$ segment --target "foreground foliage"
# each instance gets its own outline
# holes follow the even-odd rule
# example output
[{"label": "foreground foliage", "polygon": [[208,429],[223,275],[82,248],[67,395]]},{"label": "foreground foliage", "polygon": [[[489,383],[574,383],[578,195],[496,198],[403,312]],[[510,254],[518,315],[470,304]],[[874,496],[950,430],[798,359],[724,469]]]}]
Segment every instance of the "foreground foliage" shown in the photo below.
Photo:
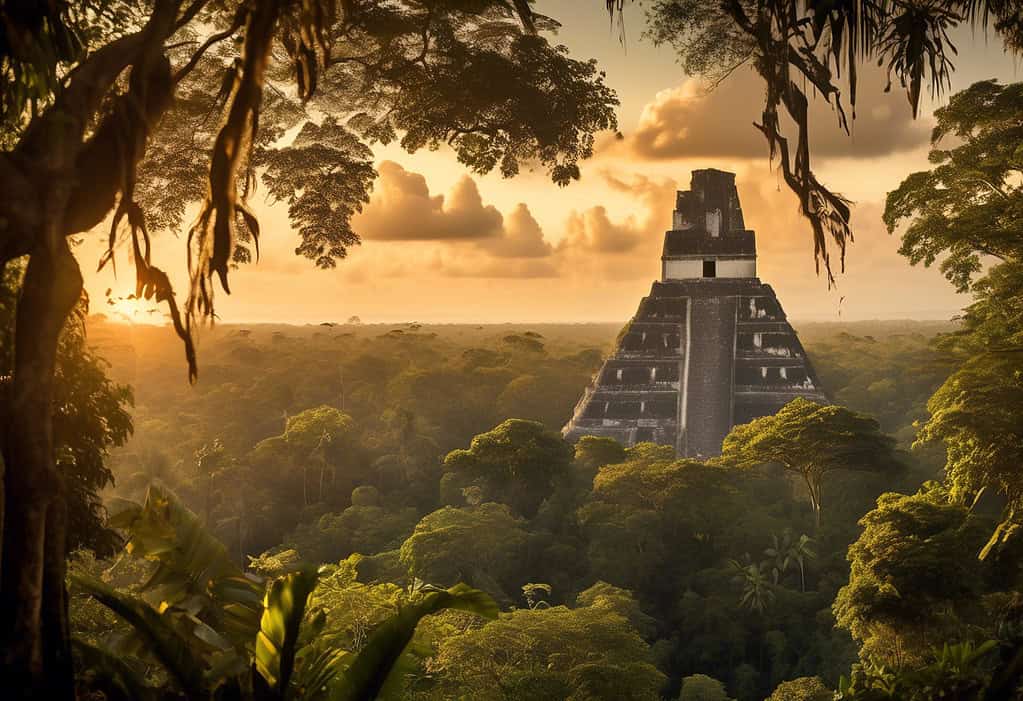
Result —
[{"label": "foreground foliage", "polygon": [[[140,591],[151,595],[157,604],[118,591],[96,579],[72,574],[72,582],[131,624],[142,646],[136,649],[142,660],[151,657],[168,672],[170,683],[190,699],[216,698],[297,699],[327,698],[352,701],[376,697],[390,682],[390,675],[422,618],[450,608],[495,618],[498,610],[489,595],[461,584],[447,590],[424,588],[395,615],[374,628],[359,651],[351,652],[325,645],[320,637],[328,618],[324,609],[308,607],[321,573],[310,566],[270,579],[244,572],[229,560],[225,547],[202,530],[197,518],[168,493],[152,487],[144,505],[126,505],[113,521],[129,533],[128,554],[152,561],[155,565]],[[103,667],[96,683],[128,698],[156,698],[163,693],[161,686],[153,686],[129,659],[79,638],[76,643],[83,661]]]}]

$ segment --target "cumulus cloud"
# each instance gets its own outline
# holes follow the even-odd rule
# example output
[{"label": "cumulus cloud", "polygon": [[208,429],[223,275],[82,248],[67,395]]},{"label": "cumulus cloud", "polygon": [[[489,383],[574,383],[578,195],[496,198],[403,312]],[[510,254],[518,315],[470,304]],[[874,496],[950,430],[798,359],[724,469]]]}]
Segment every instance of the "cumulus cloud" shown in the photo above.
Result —
[{"label": "cumulus cloud", "polygon": [[[472,178],[463,177],[449,195],[432,194],[425,177],[387,160],[380,165],[380,178],[372,202],[354,224],[366,241],[349,262],[349,279],[360,280],[363,269],[387,270],[389,274],[403,274],[402,265],[443,277],[464,278],[522,279],[591,276],[615,280],[651,278],[657,275],[663,233],[670,225],[676,186],[675,180],[637,175],[622,177],[606,172],[600,175],[606,188],[633,203],[633,213],[616,217],[604,203],[568,212],[556,244],[552,244],[527,205],[521,202],[505,215],[484,202]],[[388,248],[387,242],[403,241],[400,251]]]},{"label": "cumulus cloud", "polygon": [[567,275],[600,276],[612,279],[646,278],[655,275],[659,266],[660,252],[664,231],[670,227],[677,183],[671,179],[636,175],[627,180],[605,172],[602,177],[611,190],[625,195],[637,203],[638,212],[616,221],[610,217],[605,207],[601,205],[570,213],[566,222],[565,235],[556,248],[559,266]]},{"label": "cumulus cloud", "polygon": [[425,177],[418,173],[407,171],[400,165],[391,161],[383,161],[378,168],[379,174],[370,203],[353,221],[353,229],[367,240],[402,241],[433,241],[482,239],[501,236],[503,219],[500,212],[491,205],[484,205],[476,183],[469,176],[463,176],[448,195],[431,195]]},{"label": "cumulus cloud", "polygon": [[619,221],[612,221],[604,206],[598,205],[580,212],[574,211],[570,213],[566,226],[565,237],[559,245],[559,250],[574,249],[591,253],[610,254],[626,254],[641,248],[652,239],[656,239],[659,246],[660,236],[670,224],[677,184],[674,180],[665,178],[654,178],[638,175],[627,181],[606,172],[602,174],[606,184],[613,190],[627,195],[641,205],[639,215],[630,215]]},{"label": "cumulus cloud", "polygon": [[[767,155],[767,143],[752,124],[761,120],[763,82],[752,70],[739,70],[711,91],[697,79],[689,79],[678,87],[662,91],[643,107],[636,130],[619,140],[605,138],[599,146],[603,153],[621,152],[651,160],[712,157],[761,158]],[[820,98],[810,100],[811,148],[818,158],[838,157],[869,158],[915,149],[928,144],[930,124],[927,119],[913,120],[908,104],[898,91],[884,92],[884,77],[878,68],[861,71],[856,118],[851,124],[852,137],[839,128],[837,115],[829,104]],[[783,127],[794,137],[794,125],[784,123]]]},{"label": "cumulus cloud", "polygon": [[553,250],[551,244],[545,240],[543,230],[524,203],[519,203],[516,207],[504,220],[503,236],[478,242],[479,246],[494,256],[502,258],[540,258],[550,256]]},{"label": "cumulus cloud", "polygon": [[[363,267],[378,268],[381,256],[387,259],[387,270],[404,265],[446,277],[519,278],[549,277],[558,274],[552,259],[554,249],[526,204],[520,203],[505,216],[496,207],[484,203],[475,181],[464,175],[448,195],[431,194],[425,175],[407,170],[393,161],[383,161],[379,167],[379,176],[370,205],[354,221],[354,229],[364,238],[364,245],[353,258],[365,261]],[[380,244],[403,241],[402,250],[392,250]]]},{"label": "cumulus cloud", "polygon": [[604,206],[596,206],[581,212],[573,211],[569,216],[566,227],[566,237],[561,248],[575,248],[597,253],[625,253],[634,249],[642,240],[643,228],[632,215],[620,222],[612,222]]}]

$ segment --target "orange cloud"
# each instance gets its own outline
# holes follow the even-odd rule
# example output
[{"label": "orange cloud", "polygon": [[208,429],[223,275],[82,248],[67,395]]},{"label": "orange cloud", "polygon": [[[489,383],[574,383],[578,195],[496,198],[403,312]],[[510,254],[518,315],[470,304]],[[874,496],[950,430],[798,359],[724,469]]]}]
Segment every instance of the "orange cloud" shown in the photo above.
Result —
[{"label": "orange cloud", "polygon": [[[553,247],[545,239],[543,230],[525,203],[519,203],[506,218],[495,206],[484,204],[476,182],[465,174],[457,182],[449,195],[431,195],[425,175],[407,170],[393,161],[383,161],[378,168],[379,176],[371,202],[354,220],[353,227],[366,242],[421,242],[456,245],[470,243],[475,245],[480,256],[503,259],[516,258],[543,258],[552,255]],[[521,269],[539,270],[535,267],[502,265],[501,269]],[[436,269],[445,269],[444,264],[437,264]]]},{"label": "orange cloud", "polygon": [[[558,243],[553,245],[527,205],[519,202],[506,216],[482,200],[474,180],[464,175],[449,196],[432,195],[425,175],[408,170],[389,160],[380,164],[381,181],[370,205],[355,223],[356,230],[365,237],[365,244],[348,263],[354,270],[348,276],[349,281],[363,281],[358,272],[385,264],[388,269],[407,263],[422,271],[445,277],[511,279],[599,276],[615,280],[653,279],[657,275],[663,232],[669,227],[676,188],[675,180],[634,175],[625,179],[606,172],[601,174],[604,187],[635,202],[635,211],[624,217],[614,217],[603,204],[568,212]],[[402,249],[391,249],[383,244],[396,241],[404,242]]]},{"label": "orange cloud", "polygon": [[[380,174],[371,202],[352,224],[364,240],[364,246],[353,258],[355,272],[348,280],[359,282],[369,278],[358,273],[366,269],[384,268],[395,274],[403,274],[402,266],[447,277],[480,278],[531,278],[556,276],[558,272],[551,259],[555,249],[545,238],[544,231],[525,203],[520,203],[505,217],[495,206],[484,203],[476,182],[467,175],[462,176],[448,195],[432,194],[425,175],[408,170],[393,161],[383,161],[378,168]],[[400,249],[383,249],[382,244],[400,241],[405,245]]]},{"label": "orange cloud", "polygon": [[434,241],[476,239],[501,236],[503,217],[492,205],[484,205],[476,184],[469,176],[463,176],[456,184],[449,196],[431,194],[424,176],[407,170],[393,161],[383,161],[378,168],[379,174],[370,203],[353,221],[353,229],[366,240],[407,241]]},{"label": "orange cloud", "polygon": [[513,211],[504,219],[503,236],[478,242],[479,246],[494,256],[502,258],[540,258],[550,256],[553,250],[551,244],[545,240],[543,230],[524,203],[519,203]]},{"label": "orange cloud", "polygon": [[606,172],[602,174],[606,185],[612,190],[627,195],[638,203],[639,213],[630,215],[619,221],[612,220],[604,206],[595,206],[580,212],[574,211],[569,214],[564,237],[557,246],[559,265],[566,275],[599,276],[617,280],[656,277],[659,268],[660,250],[664,232],[670,227],[677,183],[669,178],[652,178],[636,174],[628,181]]},{"label": "orange cloud", "polygon": [[[764,89],[762,81],[752,70],[739,70],[711,91],[699,80],[689,79],[676,88],[661,91],[643,107],[636,130],[621,139],[604,138],[599,145],[603,153],[621,153],[649,160],[720,157],[743,158],[764,158],[768,151],[764,137],[751,125],[760,121]],[[818,158],[844,157],[869,158],[915,149],[928,144],[930,123],[924,119],[914,121],[906,101],[899,94],[883,92],[883,74],[877,69],[869,69],[861,75],[856,117],[851,123],[851,137],[839,127],[837,114],[823,98],[810,99],[811,147]],[[783,127],[794,137],[795,127],[783,123]]]}]

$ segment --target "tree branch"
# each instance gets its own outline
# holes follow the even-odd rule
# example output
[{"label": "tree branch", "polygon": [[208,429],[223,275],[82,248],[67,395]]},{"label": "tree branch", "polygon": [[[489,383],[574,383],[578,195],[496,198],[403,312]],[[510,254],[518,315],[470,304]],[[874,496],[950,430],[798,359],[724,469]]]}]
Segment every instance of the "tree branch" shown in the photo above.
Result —
[{"label": "tree branch", "polygon": [[11,152],[0,156],[0,190],[5,194],[0,200],[0,260],[7,260],[31,251],[44,214],[36,194],[58,178],[74,180],[77,161],[85,146],[84,136],[122,72],[148,52],[161,49],[165,39],[171,35],[180,0],[157,0],[152,15],[140,31],[113,41],[94,52],[71,72],[63,89],[57,94],[53,103],[40,117],[36,118]]},{"label": "tree branch", "polygon": [[235,16],[230,26],[226,29],[210,36],[196,51],[192,56],[187,64],[174,74],[172,82],[176,85],[193,70],[207,50],[215,44],[231,36],[244,24],[245,18],[245,12],[239,11]]},{"label": "tree branch", "polygon": [[[71,72],[67,85],[57,96],[52,106],[32,124],[13,152],[20,157],[31,161],[45,154],[50,155],[43,167],[57,167],[71,163],[76,156],[89,123],[99,110],[118,76],[138,58],[140,52],[150,41],[160,44],[173,33],[173,21],[176,16],[179,0],[157,0],[152,14],[142,30],[114,41],[99,49]],[[58,143],[64,148],[53,148]]]},{"label": "tree branch", "polygon": [[185,10],[175,24],[174,30],[176,30],[188,24],[206,4],[207,0],[194,0],[192,4]]}]

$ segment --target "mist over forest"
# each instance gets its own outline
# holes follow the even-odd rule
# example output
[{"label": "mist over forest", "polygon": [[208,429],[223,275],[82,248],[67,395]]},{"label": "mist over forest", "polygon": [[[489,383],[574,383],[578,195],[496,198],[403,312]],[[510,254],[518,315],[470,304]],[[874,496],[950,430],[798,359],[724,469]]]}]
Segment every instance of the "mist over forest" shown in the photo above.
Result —
[{"label": "mist over forest", "polygon": [[[133,385],[135,434],[107,460],[115,480],[103,496],[144,502],[153,484],[174,494],[237,563],[277,576],[302,562],[329,563],[329,592],[316,600],[329,611],[322,634],[347,649],[399,603],[416,580],[446,587],[462,582],[488,592],[508,614],[481,627],[457,613],[420,627],[403,663],[410,666],[403,693],[410,698],[555,698],[575,687],[593,663],[635,699],[704,686],[744,699],[764,698],[789,678],[818,691],[835,686],[857,658],[856,609],[832,608],[840,590],[851,596],[846,551],[863,536],[860,521],[883,493],[936,490],[944,462],[938,450],[908,452],[928,399],[950,373],[954,360],[934,346],[935,336],[956,330],[949,322],[798,323],[801,339],[835,402],[877,418],[883,431],[897,438],[901,462],[887,471],[828,475],[826,518],[817,530],[802,481],[776,469],[730,471],[675,457],[672,450],[648,444],[626,449],[610,441],[582,441],[574,448],[557,434],[620,331],[617,324],[431,325],[416,324],[218,325],[200,337],[205,381],[195,390],[181,381],[180,347],[166,343],[166,329],[139,323],[127,329],[100,316],[89,319],[89,341],[108,362],[112,381]],[[993,507],[974,511],[962,555],[980,546],[999,511]],[[117,634],[110,619],[75,618],[96,642]],[[966,511],[928,514],[928,528],[963,529]],[[891,528],[915,503],[903,496],[883,517]],[[937,618],[920,623],[920,635],[943,635],[947,626]],[[111,569],[117,582],[130,588],[134,570],[123,563]],[[994,597],[1001,583],[993,572],[975,584]],[[920,602],[949,601],[913,582]],[[934,551],[926,556],[951,567],[956,555]],[[876,634],[862,641],[890,654]],[[87,556],[79,563],[95,572],[104,566]],[[906,655],[925,656],[923,642]]]}]

